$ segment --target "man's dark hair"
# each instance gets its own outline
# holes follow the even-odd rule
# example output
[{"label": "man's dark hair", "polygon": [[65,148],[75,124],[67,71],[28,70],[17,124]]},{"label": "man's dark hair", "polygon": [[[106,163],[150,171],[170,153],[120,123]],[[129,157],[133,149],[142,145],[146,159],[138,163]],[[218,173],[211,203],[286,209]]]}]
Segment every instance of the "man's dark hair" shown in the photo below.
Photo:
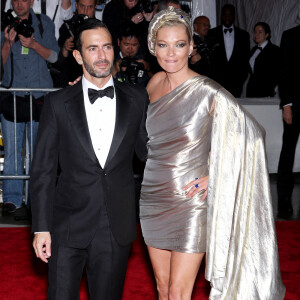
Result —
[{"label": "man's dark hair", "polygon": [[109,34],[111,35],[106,25],[101,21],[95,18],[87,18],[77,29],[75,35],[75,48],[81,53],[82,48],[81,37],[83,31],[93,29],[102,28],[106,29]]},{"label": "man's dark hair", "polygon": [[222,8],[221,12],[222,10],[222,14],[224,10],[228,10],[227,9],[232,11],[233,15],[235,15],[235,7],[231,4],[225,4]]},{"label": "man's dark hair", "polygon": [[268,38],[266,39],[269,40],[271,39],[271,31],[270,27],[267,23],[263,22],[259,22],[255,24],[254,29],[254,31],[257,26],[261,26],[264,29],[265,33],[265,34],[269,34]]},{"label": "man's dark hair", "polygon": [[171,5],[172,4],[180,5],[180,1],[178,0],[158,0],[158,11],[160,11],[164,9],[167,9],[169,4]]},{"label": "man's dark hair", "polygon": [[129,26],[124,27],[120,29],[119,36],[118,35],[120,42],[122,39],[123,38],[130,38],[134,37],[138,39],[140,42],[140,36],[135,26],[133,26],[129,25]]},{"label": "man's dark hair", "polygon": [[[97,0],[94,0],[94,5],[96,5]],[[81,0],[76,0],[77,5],[78,3],[78,2]]]}]

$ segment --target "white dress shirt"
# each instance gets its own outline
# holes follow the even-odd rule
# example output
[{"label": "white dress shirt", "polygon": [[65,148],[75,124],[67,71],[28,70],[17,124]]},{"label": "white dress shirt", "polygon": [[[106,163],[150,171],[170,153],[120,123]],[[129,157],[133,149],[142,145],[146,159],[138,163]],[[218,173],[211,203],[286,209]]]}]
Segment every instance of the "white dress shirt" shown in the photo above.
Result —
[{"label": "white dress shirt", "polygon": [[[55,35],[57,40],[59,37],[59,30],[64,21],[69,19],[72,18],[73,14],[73,10],[71,5],[68,9],[64,10],[61,5],[61,0],[47,0],[46,3],[46,13],[48,17],[52,20],[57,6],[58,5],[56,16],[54,21],[55,27]],[[35,13],[41,13],[41,0],[34,0],[32,8]],[[11,8],[12,8],[10,0],[6,1],[5,11],[6,11]]]},{"label": "white dress shirt", "polygon": [[[234,31],[234,27],[232,26],[228,28],[227,28],[223,25],[222,27],[224,40],[225,48],[226,51],[227,61],[229,61],[233,51],[234,45],[234,36],[235,32]],[[232,32],[227,31],[225,35],[224,29],[232,29]]]},{"label": "white dress shirt", "polygon": [[[254,67],[255,61],[257,57],[260,53],[262,50],[256,49],[256,50],[251,57],[249,61],[250,67],[251,65],[252,72],[254,71]],[[260,47],[263,49],[264,49],[264,47],[268,44],[268,40],[264,41],[261,45],[257,45]]]},{"label": "white dress shirt", "polygon": [[[115,127],[116,113],[116,97],[114,92],[114,98],[105,97],[99,98],[92,104],[90,103],[88,95],[88,87],[99,91],[99,88],[90,82],[83,76],[82,80],[82,84],[84,99],[84,103],[86,114],[88,126],[92,143],[95,153],[102,168],[104,167],[111,145],[113,137]],[[113,80],[112,75],[109,80],[102,89],[104,89],[109,86],[114,86]]]}]

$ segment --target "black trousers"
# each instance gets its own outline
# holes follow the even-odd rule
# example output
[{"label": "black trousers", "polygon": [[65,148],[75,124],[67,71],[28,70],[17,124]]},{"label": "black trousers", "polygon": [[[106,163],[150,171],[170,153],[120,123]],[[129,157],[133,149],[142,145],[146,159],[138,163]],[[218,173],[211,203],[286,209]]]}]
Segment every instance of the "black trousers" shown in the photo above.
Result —
[{"label": "black trousers", "polygon": [[292,194],[294,185],[293,166],[294,165],[295,153],[296,148],[300,130],[300,108],[292,106],[293,116],[293,121],[292,125],[289,125],[284,122],[283,143],[279,161],[278,170],[278,174],[277,187],[278,195],[279,207],[283,207],[286,205],[290,204]]},{"label": "black trousers", "polygon": [[48,292],[48,299],[53,300],[72,300],[79,299],[79,293],[80,283],[84,267],[86,267],[86,270],[90,300],[121,300],[128,259],[131,245],[125,246],[118,245],[111,233],[108,220],[107,213],[103,212],[100,219],[95,236],[89,246],[84,249],[71,248],[58,244],[54,237],[52,241],[52,255],[49,261],[48,278],[49,283]]}]

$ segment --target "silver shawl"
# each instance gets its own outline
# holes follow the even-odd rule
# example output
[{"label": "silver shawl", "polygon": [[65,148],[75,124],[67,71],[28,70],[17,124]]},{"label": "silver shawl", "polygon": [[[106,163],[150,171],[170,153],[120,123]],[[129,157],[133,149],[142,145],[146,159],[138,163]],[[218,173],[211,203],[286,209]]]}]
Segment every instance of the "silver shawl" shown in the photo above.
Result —
[{"label": "silver shawl", "polygon": [[281,279],[276,234],[274,223],[268,171],[267,167],[264,142],[264,130],[249,113],[244,110],[229,93],[221,89],[216,92],[214,97],[215,108],[213,121],[209,176],[207,224],[207,257],[206,278],[211,284],[210,299],[217,300],[225,299],[254,300],[275,300],[284,299],[285,289]]}]

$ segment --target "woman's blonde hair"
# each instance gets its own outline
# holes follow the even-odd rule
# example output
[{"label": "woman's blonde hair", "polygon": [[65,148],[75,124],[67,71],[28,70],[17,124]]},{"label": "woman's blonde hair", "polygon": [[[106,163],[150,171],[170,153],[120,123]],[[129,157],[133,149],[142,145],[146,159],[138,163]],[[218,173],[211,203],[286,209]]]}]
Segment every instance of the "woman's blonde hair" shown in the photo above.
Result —
[{"label": "woman's blonde hair", "polygon": [[149,25],[148,32],[148,47],[151,54],[155,56],[155,50],[156,38],[158,30],[163,27],[171,26],[175,26],[183,24],[185,26],[189,42],[192,40],[193,34],[193,30],[190,21],[189,15],[180,9],[171,6],[166,9],[161,11],[154,16]]}]

